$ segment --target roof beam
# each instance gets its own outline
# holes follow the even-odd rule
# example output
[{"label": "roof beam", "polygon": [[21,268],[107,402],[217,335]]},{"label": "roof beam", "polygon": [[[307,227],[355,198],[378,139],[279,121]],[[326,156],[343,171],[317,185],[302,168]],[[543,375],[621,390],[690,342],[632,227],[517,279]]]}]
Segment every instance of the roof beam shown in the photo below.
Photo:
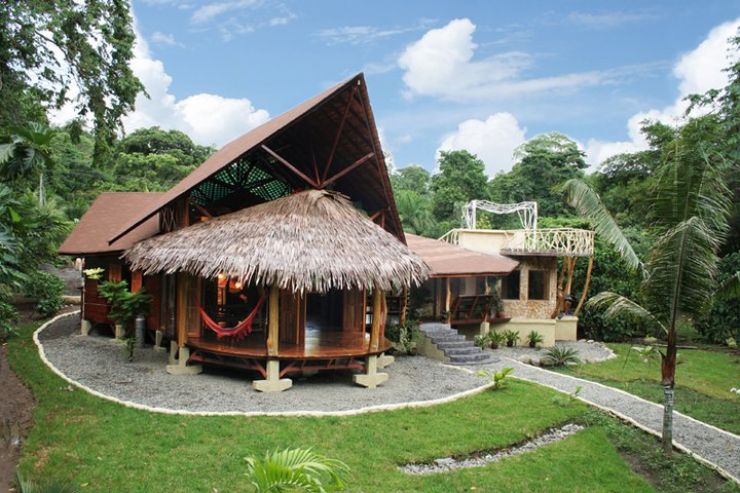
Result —
[{"label": "roof beam", "polygon": [[327,185],[337,180],[353,170],[366,162],[374,156],[374,152],[372,152],[367,154],[336,174],[320,183],[321,188],[323,188]]},{"label": "roof beam", "polygon": [[319,184],[311,178],[309,177],[288,161],[274,151],[266,145],[262,144],[261,148],[286,167],[316,189],[321,188]]},{"label": "roof beam", "polygon": [[330,168],[333,163],[334,155],[342,133],[348,114],[358,88],[356,84],[352,89],[348,98],[336,135],[322,176],[322,180],[325,180]]}]

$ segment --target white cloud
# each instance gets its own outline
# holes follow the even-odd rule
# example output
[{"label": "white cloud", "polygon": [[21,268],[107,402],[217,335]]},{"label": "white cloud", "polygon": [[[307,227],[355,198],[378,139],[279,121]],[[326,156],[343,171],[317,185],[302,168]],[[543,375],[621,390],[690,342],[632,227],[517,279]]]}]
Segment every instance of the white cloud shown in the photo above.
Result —
[{"label": "white cloud", "polygon": [[172,34],[163,33],[159,31],[155,31],[151,36],[152,43],[161,45],[174,46],[178,46],[180,45]]},{"label": "white cloud", "polygon": [[641,151],[648,147],[647,142],[640,132],[641,123],[645,120],[657,121],[673,125],[681,123],[689,104],[684,99],[691,94],[700,94],[712,89],[719,89],[728,84],[727,74],[722,70],[730,64],[728,39],[734,35],[740,26],[740,18],[720,25],[711,30],[703,42],[693,50],[682,55],[673,68],[673,74],[679,81],[677,98],[672,104],[661,109],[653,109],[635,114],[627,122],[629,140],[612,142],[591,138],[585,146],[590,164],[598,164],[610,157],[620,153]]},{"label": "white cloud", "polygon": [[624,24],[638,22],[657,17],[653,14],[648,12],[627,12],[615,11],[613,12],[592,13],[582,12],[573,12],[568,15],[568,19],[575,24],[594,29],[601,29],[617,27]]},{"label": "white cloud", "polygon": [[416,25],[407,27],[401,27],[383,28],[365,25],[343,26],[339,27],[322,29],[315,33],[316,36],[325,40],[327,44],[336,44],[345,43],[355,45],[359,45],[368,44],[396,36],[405,33],[417,31],[428,27],[433,21],[430,19],[422,19]]},{"label": "white cloud", "polygon": [[140,94],[136,99],[136,110],[124,117],[124,128],[129,132],[138,128],[157,125],[166,129],[178,129],[188,134],[195,142],[205,145],[213,144],[221,145],[268,120],[270,115],[263,109],[256,109],[249,99],[241,98],[227,98],[216,94],[202,93],[192,95],[179,100],[170,92],[171,78],[161,61],[153,58],[144,39],[137,33],[134,58],[131,63],[132,69],[145,86],[150,98]]},{"label": "white cloud", "polygon": [[207,4],[200,7],[193,12],[191,19],[194,23],[198,24],[207,22],[220,15],[232,11],[239,10],[243,8],[250,7],[256,4],[258,0],[233,0],[229,1],[217,2]]},{"label": "white cloud", "polygon": [[513,153],[514,149],[525,142],[526,128],[523,128],[511,113],[495,113],[485,120],[473,119],[466,120],[459,124],[456,131],[445,136],[437,152],[444,150],[456,150],[465,149],[476,155],[485,163],[488,174],[492,176],[501,171],[508,171],[514,162]]},{"label": "white cloud", "polygon": [[611,75],[601,72],[585,72],[535,78],[522,78],[523,71],[533,66],[532,57],[525,53],[514,51],[499,54],[479,60],[473,60],[477,45],[472,41],[476,27],[468,18],[451,20],[445,27],[429,30],[418,40],[408,46],[398,60],[399,66],[405,71],[403,78],[408,90],[407,96],[422,95],[434,96],[453,101],[489,101],[523,94],[600,84],[610,79]]}]

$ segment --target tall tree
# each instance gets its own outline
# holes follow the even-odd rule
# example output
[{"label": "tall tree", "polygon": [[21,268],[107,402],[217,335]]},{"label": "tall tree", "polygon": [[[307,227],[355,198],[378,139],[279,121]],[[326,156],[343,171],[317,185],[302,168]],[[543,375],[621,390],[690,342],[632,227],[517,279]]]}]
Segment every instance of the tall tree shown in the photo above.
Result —
[{"label": "tall tree", "polygon": [[46,110],[60,107],[69,102],[75,105],[78,116],[92,119],[95,137],[94,162],[98,165],[108,158],[111,145],[121,124],[121,117],[134,107],[136,95],[143,90],[142,84],[132,72],[129,63],[133,56],[134,36],[128,0],[58,0],[54,1],[5,1],[0,9],[0,127],[20,124],[43,117]]},{"label": "tall tree", "polygon": [[54,136],[54,131],[46,126],[33,122],[23,126],[14,126],[10,128],[11,134],[9,142],[0,144],[0,165],[4,178],[14,181],[34,175],[38,175],[38,205],[44,207],[46,200],[44,178],[46,173],[51,169],[54,163],[51,153],[51,142]]},{"label": "tall tree", "polygon": [[664,390],[663,448],[668,454],[672,449],[672,421],[676,362],[676,348],[677,326],[682,317],[697,318],[705,312],[716,288],[718,250],[727,233],[731,196],[718,166],[724,159],[714,142],[706,140],[706,127],[713,120],[711,116],[691,121],[681,129],[676,138],[665,146],[663,156],[664,163],[658,171],[657,181],[649,205],[655,210],[657,239],[644,263],[637,256],[634,249],[594,191],[579,179],[569,180],[565,186],[569,202],[579,213],[591,220],[598,235],[615,246],[624,258],[632,267],[643,271],[643,280],[640,287],[643,303],[609,291],[601,292],[589,301],[590,306],[606,308],[604,316],[611,317],[627,314],[661,330],[667,339],[667,348],[661,355],[661,380]]},{"label": "tall tree", "polygon": [[489,184],[489,193],[493,201],[507,203],[533,200],[538,202],[539,213],[543,216],[554,216],[567,214],[559,195],[554,188],[569,179],[581,177],[586,166],[584,154],[574,141],[559,133],[548,133],[534,137],[517,148],[514,155],[517,160],[510,172],[497,175]]},{"label": "tall tree", "polygon": [[442,151],[438,163],[440,172],[432,177],[431,188],[433,194],[433,212],[436,219],[443,224],[443,227],[457,227],[461,219],[461,206],[474,199],[487,199],[485,164],[474,155],[464,150],[455,151]]},{"label": "tall tree", "polygon": [[421,195],[426,195],[430,193],[431,174],[425,169],[418,165],[409,165],[394,172],[391,176],[391,181],[394,191],[405,190],[411,191]]}]

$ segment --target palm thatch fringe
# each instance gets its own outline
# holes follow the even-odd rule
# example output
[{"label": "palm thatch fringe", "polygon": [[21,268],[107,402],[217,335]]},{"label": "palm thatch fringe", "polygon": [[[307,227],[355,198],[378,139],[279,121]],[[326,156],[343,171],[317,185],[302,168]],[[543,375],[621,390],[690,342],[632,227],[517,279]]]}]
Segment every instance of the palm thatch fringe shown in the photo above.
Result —
[{"label": "palm thatch fringe", "polygon": [[137,243],[123,255],[133,270],[140,270],[147,274],[182,271],[206,278],[212,278],[221,273],[239,277],[243,282],[261,285],[274,285],[295,291],[324,292],[330,289],[369,289],[376,287],[385,290],[419,284],[430,275],[427,264],[394,236],[377,225],[353,206],[345,196],[324,190],[308,190],[225,215]]}]

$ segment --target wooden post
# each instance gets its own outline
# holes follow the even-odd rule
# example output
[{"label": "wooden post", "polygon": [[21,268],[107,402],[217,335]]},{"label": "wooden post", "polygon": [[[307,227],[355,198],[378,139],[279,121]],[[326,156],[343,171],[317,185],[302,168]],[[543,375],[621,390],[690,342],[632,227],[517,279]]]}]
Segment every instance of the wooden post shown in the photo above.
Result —
[{"label": "wooden post", "polygon": [[565,290],[565,296],[570,295],[571,293],[574,270],[576,263],[577,257],[571,257],[569,263],[569,267],[568,278]]},{"label": "wooden post", "polygon": [[279,332],[279,291],[278,287],[273,285],[274,286],[270,286],[268,306],[268,327],[267,350],[269,356],[278,356]]},{"label": "wooden post", "polygon": [[445,278],[446,283],[445,304],[445,308],[447,323],[449,323],[451,319],[451,315],[450,311],[451,305],[451,281],[449,277]]},{"label": "wooden post", "polygon": [[378,351],[380,340],[380,333],[383,315],[382,311],[383,297],[383,291],[377,287],[373,289],[373,311],[370,342],[370,351]]},{"label": "wooden post", "polygon": [[585,301],[587,294],[589,288],[591,275],[593,266],[594,258],[593,256],[590,256],[588,265],[587,272],[582,294],[580,298],[579,302],[574,312],[574,316],[578,316],[579,313]]},{"label": "wooden post", "polygon": [[187,290],[188,277],[186,273],[182,272],[178,272],[176,281],[176,315],[177,337],[178,344],[180,348],[184,347],[187,342]]},{"label": "wooden post", "polygon": [[143,276],[141,271],[133,271],[131,274],[131,292],[135,293],[140,291],[143,286]]}]

